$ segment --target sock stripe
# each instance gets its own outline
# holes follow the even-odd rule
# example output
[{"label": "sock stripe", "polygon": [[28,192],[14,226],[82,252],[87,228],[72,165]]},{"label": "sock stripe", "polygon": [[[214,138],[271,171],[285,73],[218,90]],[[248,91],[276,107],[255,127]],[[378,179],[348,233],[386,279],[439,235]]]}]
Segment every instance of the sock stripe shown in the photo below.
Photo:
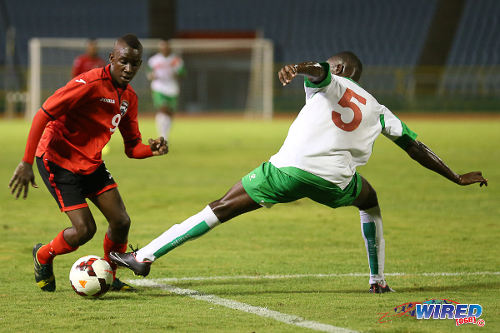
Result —
[{"label": "sock stripe", "polygon": [[201,236],[207,232],[211,229],[204,220],[189,230],[185,233],[177,237],[171,241],[166,244],[153,254],[156,258],[160,257],[164,255],[178,246],[190,240]]},{"label": "sock stripe", "polygon": [[375,222],[369,222],[367,223],[363,223],[363,233],[366,239],[370,270],[372,275],[376,275],[379,273],[378,260],[377,248],[376,241],[376,227]]}]

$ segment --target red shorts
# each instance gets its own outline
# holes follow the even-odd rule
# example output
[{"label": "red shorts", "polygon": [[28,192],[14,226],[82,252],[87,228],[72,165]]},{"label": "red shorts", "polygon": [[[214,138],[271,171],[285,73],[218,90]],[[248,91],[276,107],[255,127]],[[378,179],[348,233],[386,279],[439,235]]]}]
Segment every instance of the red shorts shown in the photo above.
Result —
[{"label": "red shorts", "polygon": [[40,175],[50,192],[57,202],[60,208],[63,212],[79,209],[88,206],[85,198],[95,197],[113,188],[117,188],[117,185],[103,162],[94,173],[86,175],[76,174],[53,163],[41,157],[36,158],[38,168]]}]

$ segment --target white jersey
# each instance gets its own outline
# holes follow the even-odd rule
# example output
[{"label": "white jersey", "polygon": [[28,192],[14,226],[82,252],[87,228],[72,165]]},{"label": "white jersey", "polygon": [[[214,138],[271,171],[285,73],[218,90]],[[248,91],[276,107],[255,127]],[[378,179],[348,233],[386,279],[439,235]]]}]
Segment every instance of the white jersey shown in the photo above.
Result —
[{"label": "white jersey", "polygon": [[414,140],[417,136],[388,109],[377,102],[375,98],[356,83],[349,79],[331,74],[327,63],[320,64],[328,71],[328,76],[321,82],[315,85],[306,79],[305,83],[306,103],[291,126],[286,139],[279,152],[270,158],[270,163],[279,168],[294,167],[318,176],[344,189],[350,182],[358,166],[366,164],[371,154],[374,141],[381,132],[399,145],[404,148],[410,140]]},{"label": "white jersey", "polygon": [[179,93],[179,86],[177,76],[179,74],[183,71],[183,61],[178,55],[171,54],[166,57],[160,53],[158,53],[148,59],[148,65],[154,76],[151,85],[152,90],[168,96],[177,96]]}]

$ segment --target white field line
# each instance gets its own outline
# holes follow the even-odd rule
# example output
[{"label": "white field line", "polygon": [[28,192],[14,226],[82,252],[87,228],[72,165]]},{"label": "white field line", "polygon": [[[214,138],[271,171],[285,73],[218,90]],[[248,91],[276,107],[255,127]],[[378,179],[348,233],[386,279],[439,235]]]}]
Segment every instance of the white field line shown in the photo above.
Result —
[{"label": "white field line", "polygon": [[[209,276],[170,278],[149,279],[148,281],[162,283],[171,283],[179,282],[200,281],[223,280],[240,280],[279,279],[315,278],[344,277],[368,277],[370,274],[362,273],[347,273],[343,274],[333,273],[329,273],[325,274],[302,274],[280,275],[256,275],[254,276],[250,275],[228,276]],[[500,272],[434,272],[412,273],[385,273],[385,276],[457,276],[480,275],[500,275]],[[128,280],[133,283],[139,283],[139,281],[145,281],[142,279]]]},{"label": "white field line", "polygon": [[204,294],[194,290],[179,288],[171,285],[158,283],[153,280],[144,279],[140,280],[132,280],[137,285],[158,288],[176,294],[191,297],[195,299],[222,306],[232,309],[241,311],[276,320],[277,321],[296,326],[324,332],[343,333],[355,333],[358,332],[344,328],[318,322],[306,320],[300,317],[279,312],[264,307],[260,307],[232,300],[219,297],[215,295]]},{"label": "white field line", "polygon": [[[272,319],[288,324],[319,331],[328,332],[339,332],[346,333],[355,331],[340,327],[313,321],[309,321],[297,316],[278,312],[267,308],[254,306],[244,303],[219,297],[215,295],[205,294],[199,292],[195,290],[181,288],[167,284],[164,282],[176,283],[174,282],[191,281],[230,280],[234,280],[282,279],[311,278],[340,277],[368,277],[367,273],[348,273],[344,274],[330,273],[328,274],[303,274],[281,275],[261,275],[253,276],[249,275],[231,276],[210,276],[171,278],[147,279],[134,279],[128,281],[136,285],[158,288],[166,291],[180,295],[187,296],[214,304]],[[500,272],[425,272],[423,273],[386,273],[385,276],[458,276],[481,275],[500,275]]]}]

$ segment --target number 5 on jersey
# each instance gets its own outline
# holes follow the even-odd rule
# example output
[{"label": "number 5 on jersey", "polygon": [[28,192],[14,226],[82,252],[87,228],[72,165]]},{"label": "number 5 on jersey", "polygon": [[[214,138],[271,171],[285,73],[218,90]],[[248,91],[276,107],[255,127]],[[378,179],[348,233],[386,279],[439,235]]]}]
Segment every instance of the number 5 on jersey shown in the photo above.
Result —
[{"label": "number 5 on jersey", "polygon": [[362,118],[362,113],[359,107],[351,100],[354,98],[360,102],[361,104],[366,105],[366,99],[352,91],[351,89],[347,88],[341,99],[339,100],[338,104],[345,108],[350,108],[354,114],[353,118],[350,123],[345,123],[341,118],[341,113],[332,110],[332,119],[334,124],[341,129],[349,132],[354,130],[358,127],[361,122]]}]

